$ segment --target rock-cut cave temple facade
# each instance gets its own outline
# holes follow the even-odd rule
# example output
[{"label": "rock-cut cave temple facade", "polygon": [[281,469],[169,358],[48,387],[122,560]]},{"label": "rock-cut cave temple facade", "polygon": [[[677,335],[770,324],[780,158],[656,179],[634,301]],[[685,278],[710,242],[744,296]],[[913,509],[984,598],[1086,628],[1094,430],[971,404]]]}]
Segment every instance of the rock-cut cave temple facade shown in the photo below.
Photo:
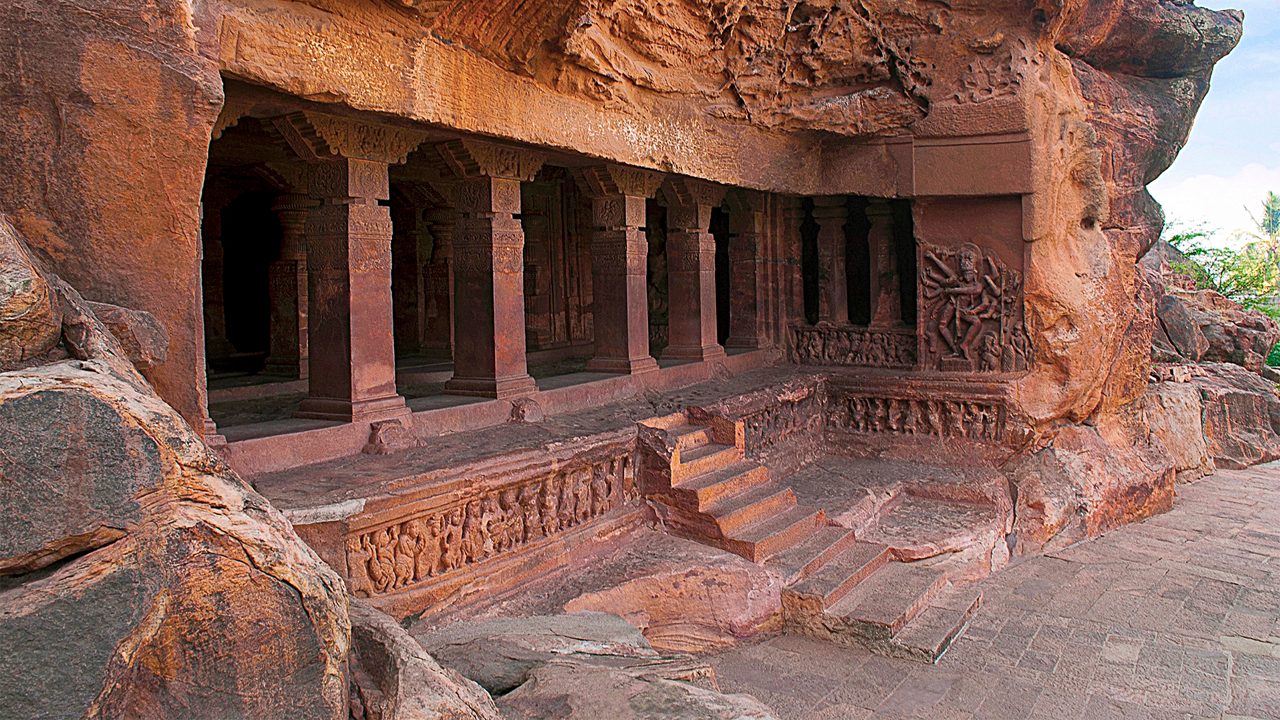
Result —
[{"label": "rock-cut cave temple facade", "polygon": [[[1161,212],[1145,189],[1182,148],[1216,62],[1239,41],[1243,17],[1177,0],[356,0],[13,0],[0,9],[0,209],[43,266],[89,299],[151,314],[168,339],[165,353],[140,369],[157,393],[225,463],[270,501],[353,595],[399,618],[455,613],[509,596],[532,579],[573,571],[646,525],[763,563],[785,563],[784,625],[805,633],[933,657],[946,643],[923,630],[896,642],[937,590],[1171,507],[1179,466],[1145,421],[1155,302],[1137,261],[1161,234]],[[877,472],[916,467],[901,496],[981,507],[994,524],[949,577],[917,568],[910,538],[871,544],[858,528],[883,508],[825,507],[800,485],[821,457]],[[878,573],[903,594],[911,612],[834,617],[835,597]]]}]

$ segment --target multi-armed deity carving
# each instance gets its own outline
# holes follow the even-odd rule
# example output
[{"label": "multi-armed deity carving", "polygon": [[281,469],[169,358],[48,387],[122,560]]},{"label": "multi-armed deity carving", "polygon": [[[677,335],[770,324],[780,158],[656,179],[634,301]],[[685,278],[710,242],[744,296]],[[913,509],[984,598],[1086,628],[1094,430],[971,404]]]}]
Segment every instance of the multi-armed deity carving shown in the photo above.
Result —
[{"label": "multi-armed deity carving", "polygon": [[605,459],[575,465],[547,476],[487,491],[448,507],[417,515],[393,524],[351,536],[346,544],[353,591],[361,596],[382,594],[410,587],[555,536],[603,515],[634,496],[633,459],[630,450]]},{"label": "multi-armed deity carving", "polygon": [[920,354],[922,368],[935,370],[989,373],[1023,371],[1033,364],[1033,351],[1024,322],[1022,274],[1006,267],[999,259],[970,242],[954,249],[922,245],[919,275],[923,332]]}]

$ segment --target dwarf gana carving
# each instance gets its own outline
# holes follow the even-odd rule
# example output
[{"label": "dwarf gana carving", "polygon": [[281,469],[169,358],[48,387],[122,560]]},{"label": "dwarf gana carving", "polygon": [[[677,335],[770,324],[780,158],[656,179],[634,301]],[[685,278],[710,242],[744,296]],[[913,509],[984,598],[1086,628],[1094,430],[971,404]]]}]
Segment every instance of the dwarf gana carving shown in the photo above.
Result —
[{"label": "dwarf gana carving", "polygon": [[843,326],[820,325],[796,327],[794,348],[798,362],[805,364],[821,365],[910,368],[915,365],[917,358],[917,341],[913,332],[872,331],[862,328]]},{"label": "dwarf gana carving", "polygon": [[925,436],[993,442],[1000,442],[1006,439],[1008,415],[1006,406],[999,401],[937,398],[901,398],[851,395],[833,399],[833,407],[828,421],[840,429],[857,433]]},{"label": "dwarf gana carving", "polygon": [[486,491],[449,507],[435,510],[347,538],[347,557],[353,593],[364,598],[408,588],[539,542],[598,518],[635,496],[632,454],[628,451],[603,460],[574,466],[541,478]]},{"label": "dwarf gana carving", "polygon": [[1033,353],[1025,325],[1021,274],[1008,268],[992,254],[983,252],[976,244],[967,243],[956,249],[946,249],[925,245],[921,247],[920,274],[921,310],[924,346],[921,350],[921,364],[925,369],[986,373],[1023,371],[1033,365]]}]

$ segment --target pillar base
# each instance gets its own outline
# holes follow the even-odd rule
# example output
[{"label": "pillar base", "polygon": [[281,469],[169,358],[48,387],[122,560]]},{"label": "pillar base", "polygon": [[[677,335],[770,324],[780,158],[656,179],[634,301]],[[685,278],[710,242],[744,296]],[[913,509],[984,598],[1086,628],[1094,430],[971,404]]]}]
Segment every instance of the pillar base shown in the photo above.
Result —
[{"label": "pillar base", "polygon": [[531,376],[526,374],[495,379],[489,378],[465,378],[453,377],[445,385],[444,390],[445,394],[502,399],[519,398],[539,391],[535,381]]},{"label": "pillar base", "polygon": [[602,358],[594,357],[588,360],[586,367],[587,372],[615,373],[631,375],[637,375],[657,370],[659,365],[651,355],[635,359],[617,358]]},{"label": "pillar base", "polygon": [[277,360],[272,358],[268,358],[265,363],[262,372],[265,374],[281,376],[296,379],[308,379],[308,365],[306,360]]},{"label": "pillar base", "polygon": [[751,337],[743,338],[735,338],[731,335],[725,342],[723,347],[727,348],[742,349],[760,349],[766,345],[758,338]]},{"label": "pillar base", "polygon": [[202,430],[202,438],[206,445],[215,449],[225,447],[227,443],[226,437],[219,433],[216,423],[210,418],[205,417]]},{"label": "pillar base", "polygon": [[685,347],[669,345],[662,353],[663,360],[680,360],[707,361],[722,358],[726,355],[723,347],[717,343],[712,345]]},{"label": "pillar base", "polygon": [[405,403],[405,399],[397,394],[387,397],[354,401],[345,399],[307,397],[301,404],[293,417],[310,419],[331,420],[345,422],[365,422],[398,418],[410,415],[411,412]]}]

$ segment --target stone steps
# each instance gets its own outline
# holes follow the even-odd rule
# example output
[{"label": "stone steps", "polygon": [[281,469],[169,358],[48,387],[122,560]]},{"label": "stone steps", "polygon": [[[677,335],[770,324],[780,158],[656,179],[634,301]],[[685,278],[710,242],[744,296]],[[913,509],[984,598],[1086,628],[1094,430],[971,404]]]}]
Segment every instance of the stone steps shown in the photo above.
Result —
[{"label": "stone steps", "polygon": [[726,497],[718,501],[706,510],[706,514],[714,518],[722,536],[731,537],[738,531],[746,527],[777,516],[797,506],[795,494],[791,489],[770,482],[742,493]]},{"label": "stone steps", "polygon": [[742,493],[761,486],[770,483],[769,475],[767,469],[760,465],[746,461],[740,461],[723,469],[683,480],[674,487],[672,494],[677,503],[690,510],[704,513],[715,503],[724,498]]},{"label": "stone steps", "polygon": [[843,552],[836,555],[820,567],[795,583],[788,589],[791,594],[797,596],[821,609],[829,608],[891,560],[889,549],[884,545],[857,541]]},{"label": "stone steps", "polygon": [[790,585],[808,576],[826,564],[831,558],[847,549],[856,541],[855,534],[849,529],[834,525],[828,525],[820,528],[804,541],[769,558],[766,565],[782,576],[785,584]]},{"label": "stone steps", "polygon": [[735,533],[734,537],[713,544],[754,562],[762,562],[804,541],[826,523],[823,511],[797,505],[781,514],[746,527]]},{"label": "stone steps", "polygon": [[684,480],[726,468],[744,458],[743,451],[735,446],[715,443],[691,447],[687,450],[678,450],[678,462],[673,463],[671,471],[673,485],[678,484]]}]

